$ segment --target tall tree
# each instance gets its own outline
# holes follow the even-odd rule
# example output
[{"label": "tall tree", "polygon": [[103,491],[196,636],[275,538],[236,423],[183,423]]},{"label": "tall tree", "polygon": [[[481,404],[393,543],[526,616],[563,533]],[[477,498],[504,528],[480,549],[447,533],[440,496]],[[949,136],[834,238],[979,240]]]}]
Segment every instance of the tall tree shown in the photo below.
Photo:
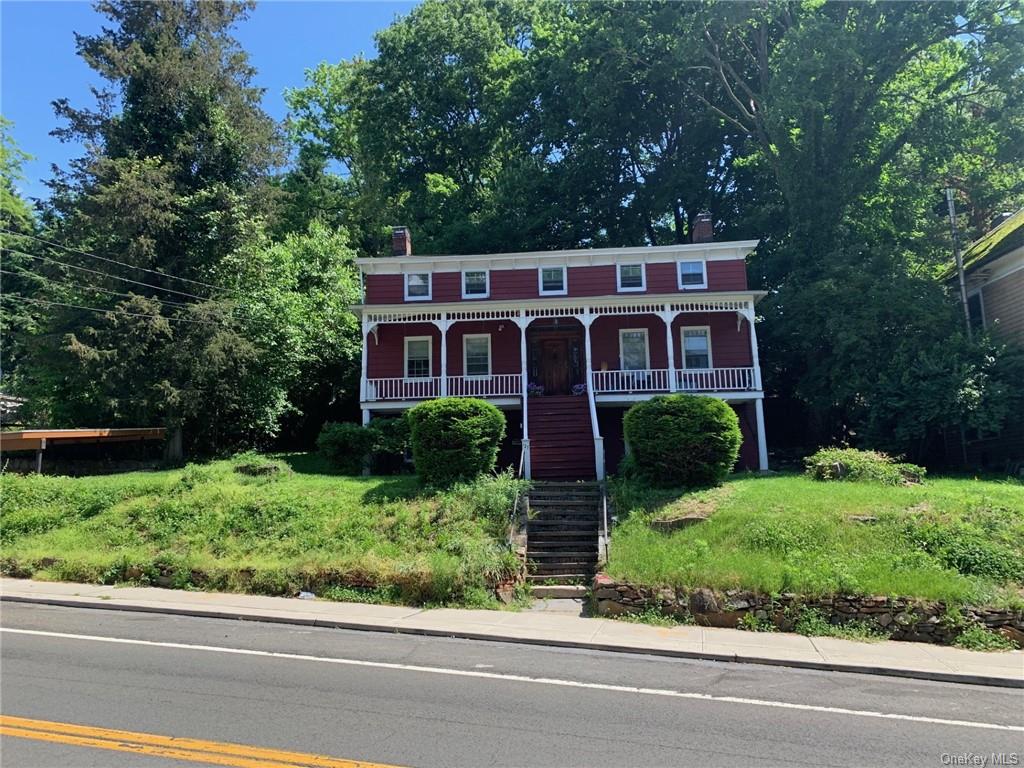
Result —
[{"label": "tall tree", "polygon": [[[26,387],[42,417],[59,424],[163,424],[183,428],[187,444],[207,452],[264,441],[276,432],[281,415],[289,408],[287,392],[315,345],[309,339],[310,318],[303,314],[304,267],[283,260],[262,234],[276,201],[267,174],[281,158],[278,127],[260,108],[261,91],[252,85],[254,71],[230,31],[250,10],[252,3],[181,0],[157,3],[104,0],[95,6],[110,22],[98,35],[76,37],[79,55],[110,84],[98,92],[95,109],[79,109],[60,99],[54,107],[67,124],[56,132],[62,139],[82,139],[89,151],[54,179],[49,239],[64,246],[51,249],[39,272],[63,293],[58,301],[75,307],[54,307],[37,341]],[[351,259],[350,251],[340,246],[320,275],[316,291]]]}]

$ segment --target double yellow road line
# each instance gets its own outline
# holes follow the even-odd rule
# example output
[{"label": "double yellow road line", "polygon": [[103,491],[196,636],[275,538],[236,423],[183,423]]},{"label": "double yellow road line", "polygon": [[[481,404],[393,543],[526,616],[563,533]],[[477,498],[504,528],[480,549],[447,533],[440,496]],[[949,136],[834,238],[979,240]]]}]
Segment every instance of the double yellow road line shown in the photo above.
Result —
[{"label": "double yellow road line", "polygon": [[0,715],[0,736],[19,738],[181,760],[204,764],[240,768],[390,768],[381,764],[335,758],[326,756],[256,747],[240,744],[168,736]]}]

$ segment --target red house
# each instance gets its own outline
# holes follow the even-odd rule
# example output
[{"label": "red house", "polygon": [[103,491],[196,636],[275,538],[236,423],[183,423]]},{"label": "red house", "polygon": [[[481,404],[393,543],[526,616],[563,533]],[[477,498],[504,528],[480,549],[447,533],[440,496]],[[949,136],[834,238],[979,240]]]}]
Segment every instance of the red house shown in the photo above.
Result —
[{"label": "red house", "polygon": [[723,398],[737,411],[744,437],[740,459],[741,467],[768,469],[754,306],[764,293],[747,289],[745,259],[758,241],[712,242],[710,216],[699,217],[694,243],[654,247],[609,248],[480,255],[413,256],[408,229],[394,228],[392,257],[364,258],[357,262],[363,274],[364,303],[357,308],[362,321],[363,344],[360,398],[364,424],[375,416],[394,414],[428,398],[467,395],[487,399],[506,413],[509,434],[502,461],[521,465],[526,476],[538,479],[601,479],[615,470],[624,453],[622,417],[631,404],[658,394],[683,392]]}]

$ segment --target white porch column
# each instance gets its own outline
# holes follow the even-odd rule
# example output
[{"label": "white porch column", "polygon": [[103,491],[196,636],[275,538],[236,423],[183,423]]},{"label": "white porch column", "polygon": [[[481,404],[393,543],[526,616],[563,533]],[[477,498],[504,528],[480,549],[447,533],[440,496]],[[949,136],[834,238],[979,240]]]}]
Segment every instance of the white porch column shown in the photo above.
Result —
[{"label": "white porch column", "polygon": [[755,324],[755,314],[752,308],[743,312],[744,317],[747,319],[750,331],[750,338],[754,383],[755,390],[760,391],[763,389],[762,384]]},{"label": "white porch column", "polygon": [[756,426],[758,449],[758,456],[759,470],[763,472],[768,470],[768,460],[764,420],[763,403],[763,399],[759,397],[755,400],[756,422]]},{"label": "white porch column", "polygon": [[595,395],[593,385],[591,339],[591,326],[595,318],[589,311],[585,314],[576,316],[584,326],[585,334],[585,363],[587,396],[592,424],[595,454],[595,464],[596,476],[597,480],[604,480],[605,474],[603,438],[600,434],[597,416]]},{"label": "white porch column", "polygon": [[368,342],[369,325],[364,318],[361,323],[361,366],[360,389],[360,402],[366,402],[367,398],[367,394]]},{"label": "white porch column", "polygon": [[520,331],[521,394],[522,410],[522,442],[524,473],[525,479],[530,479],[531,475],[530,460],[530,448],[528,422],[528,376],[526,331],[530,321],[526,316],[524,310],[519,310],[519,315],[513,319]]},{"label": "white porch column", "polygon": [[665,324],[666,330],[666,337],[668,378],[668,388],[670,392],[676,392],[678,388],[675,364],[675,340],[672,325],[674,318],[674,314],[670,309],[668,304],[665,304],[665,309],[659,315]]},{"label": "white porch column", "polygon": [[437,325],[441,333],[440,352],[441,358],[439,396],[446,397],[448,393],[447,368],[447,333],[450,323],[447,317],[447,313],[443,313],[442,319]]}]

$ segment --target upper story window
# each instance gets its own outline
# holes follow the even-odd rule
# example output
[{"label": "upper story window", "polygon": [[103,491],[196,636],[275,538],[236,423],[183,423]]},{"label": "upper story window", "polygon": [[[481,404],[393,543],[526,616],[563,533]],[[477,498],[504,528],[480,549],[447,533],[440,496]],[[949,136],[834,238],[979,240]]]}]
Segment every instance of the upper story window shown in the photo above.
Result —
[{"label": "upper story window", "polygon": [[712,368],[710,328],[706,326],[700,327],[685,327],[681,329],[683,356],[683,369],[708,369]]},{"label": "upper story window", "polygon": [[419,378],[427,378],[431,376],[432,362],[432,350],[433,346],[431,337],[405,337],[405,360],[404,365],[405,377],[410,379]]},{"label": "upper story window", "polygon": [[463,336],[463,353],[464,371],[466,376],[489,376],[491,372],[491,339],[490,334],[473,334]]},{"label": "upper story window", "polygon": [[408,273],[404,275],[404,297],[406,301],[423,301],[431,299],[431,273]]},{"label": "upper story window", "polygon": [[557,266],[555,267],[542,267],[538,270],[539,286],[539,293],[542,295],[567,295],[567,272],[565,266]]},{"label": "upper story window", "polygon": [[638,291],[644,291],[646,288],[645,264],[619,264],[617,267],[617,287],[619,292]]},{"label": "upper story window", "polygon": [[489,274],[487,270],[467,270],[462,273],[462,299],[483,298],[489,297]]},{"label": "upper story window", "polygon": [[648,370],[650,366],[648,338],[647,329],[622,329],[619,333],[621,369],[627,371]]},{"label": "upper story window", "polygon": [[677,263],[678,284],[679,290],[696,289],[702,289],[707,287],[706,265],[704,261],[681,261]]}]

